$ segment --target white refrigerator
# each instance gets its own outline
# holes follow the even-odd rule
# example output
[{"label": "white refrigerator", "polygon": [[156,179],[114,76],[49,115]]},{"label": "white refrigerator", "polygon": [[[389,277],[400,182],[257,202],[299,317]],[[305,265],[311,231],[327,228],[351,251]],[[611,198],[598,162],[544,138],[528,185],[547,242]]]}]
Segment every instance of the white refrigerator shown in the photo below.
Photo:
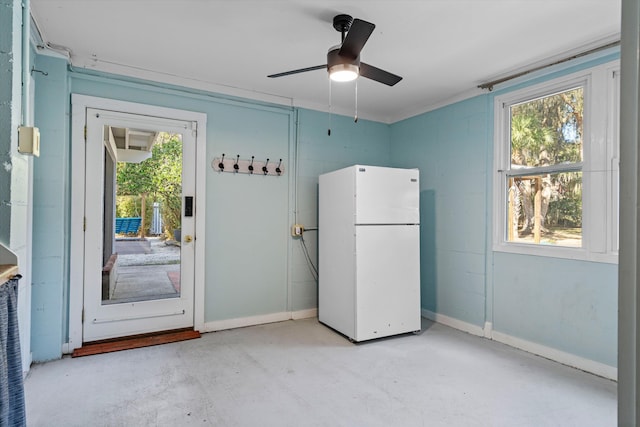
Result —
[{"label": "white refrigerator", "polygon": [[356,165],[319,176],[319,272],[318,315],[321,322],[356,342],[421,330],[420,293],[419,179],[419,170]]}]

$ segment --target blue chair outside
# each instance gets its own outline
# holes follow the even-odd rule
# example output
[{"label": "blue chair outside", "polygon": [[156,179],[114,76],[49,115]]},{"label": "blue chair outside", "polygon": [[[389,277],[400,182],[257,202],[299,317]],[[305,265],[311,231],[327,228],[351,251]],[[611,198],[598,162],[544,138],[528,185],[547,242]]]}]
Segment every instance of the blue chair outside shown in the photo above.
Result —
[{"label": "blue chair outside", "polygon": [[132,234],[137,235],[141,224],[141,217],[129,217],[125,218],[116,218],[115,231],[116,234]]}]

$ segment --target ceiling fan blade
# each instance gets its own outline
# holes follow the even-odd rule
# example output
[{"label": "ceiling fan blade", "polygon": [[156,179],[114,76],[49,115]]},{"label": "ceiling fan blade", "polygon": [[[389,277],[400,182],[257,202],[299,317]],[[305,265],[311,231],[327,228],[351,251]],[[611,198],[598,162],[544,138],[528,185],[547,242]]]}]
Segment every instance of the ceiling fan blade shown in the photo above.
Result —
[{"label": "ceiling fan blade", "polygon": [[355,18],[343,42],[338,55],[351,59],[356,59],[375,28],[375,24],[358,19]]},{"label": "ceiling fan blade", "polygon": [[359,72],[360,76],[368,78],[381,83],[385,84],[389,86],[393,86],[403,79],[401,77],[383,70],[365,63],[361,62]]},{"label": "ceiling fan blade", "polygon": [[305,68],[288,71],[270,75],[266,76],[270,78],[275,78],[285,76],[301,73],[311,71],[322,69],[326,69],[327,65],[323,64],[324,65],[319,65]]}]

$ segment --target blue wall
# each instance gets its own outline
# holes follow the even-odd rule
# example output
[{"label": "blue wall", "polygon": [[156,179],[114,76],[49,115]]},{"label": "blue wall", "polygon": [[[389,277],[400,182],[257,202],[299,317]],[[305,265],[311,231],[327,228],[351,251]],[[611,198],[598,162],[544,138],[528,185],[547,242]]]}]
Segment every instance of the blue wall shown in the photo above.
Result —
[{"label": "blue wall", "polygon": [[[16,0],[0,0],[0,79],[0,244],[8,248],[17,256],[19,273],[24,277],[19,283],[18,294],[18,320],[20,331],[23,370],[27,371],[30,360],[30,347],[29,342],[31,294],[31,223],[30,219],[32,195],[31,191],[33,164],[32,157],[18,153],[18,127],[32,125],[30,118],[32,110],[27,99],[23,103],[23,96],[31,85],[27,74],[29,59],[33,56],[29,46],[23,46],[23,32],[29,34],[30,22],[23,23],[23,2]],[[23,70],[23,63],[27,66]]]},{"label": "blue wall", "polygon": [[[492,212],[493,112],[494,92],[469,99],[393,124],[391,128],[391,157],[393,165],[401,167],[419,167],[421,172],[421,210],[422,308],[464,322],[479,328],[491,325],[494,331],[611,366],[616,366],[617,350],[617,265],[493,252],[491,239],[493,224]],[[501,93],[616,59],[618,55],[609,55],[534,79],[501,91]]]},{"label": "blue wall", "polygon": [[422,309],[442,314],[476,325],[483,325],[485,320],[485,253],[487,230],[487,204],[491,201],[487,196],[487,155],[492,143],[487,136],[489,121],[487,96],[481,96],[394,124],[391,128],[392,148],[392,162],[395,167],[419,167],[421,174],[421,284]]},{"label": "blue wall", "polygon": [[[287,311],[288,181],[286,177],[267,177],[218,173],[208,167],[206,175],[207,200],[206,247],[205,322],[281,312]],[[243,159],[253,155],[257,159],[283,159],[284,165],[289,165],[289,146],[293,142],[291,133],[292,109],[269,106],[244,101],[193,93],[104,76],[95,76],[78,73],[70,73],[72,93],[207,113],[207,166],[215,157],[225,153],[230,156],[240,154]]]},{"label": "blue wall", "polygon": [[612,366],[617,366],[617,265],[543,257],[528,256],[495,252],[494,257],[493,282],[493,326],[494,330]]},{"label": "blue wall", "polygon": [[[389,164],[389,125],[362,120],[356,124],[348,117],[332,116],[332,137],[327,136],[328,114],[303,109],[299,110],[187,90],[108,75],[69,71],[64,60],[38,55],[37,68],[50,74],[38,78],[38,89],[36,93],[37,125],[41,126],[43,144],[48,144],[35,166],[36,173],[34,214],[40,224],[34,231],[34,247],[41,247],[34,259],[34,271],[38,279],[34,291],[33,324],[34,360],[41,361],[60,357],[62,344],[68,339],[69,245],[66,239],[68,235],[70,176],[70,133],[68,115],[72,93],[207,113],[207,165],[223,153],[232,156],[283,159],[286,174],[280,178],[218,173],[208,167],[206,174],[206,221],[205,322],[209,322],[317,308],[317,287],[302,253],[300,241],[290,238],[290,228],[298,208],[297,221],[309,228],[317,227],[317,184],[318,174],[356,163]],[[317,233],[312,229],[304,237],[316,265]],[[45,227],[50,216],[54,216],[55,230]]]},{"label": "blue wall", "polygon": [[66,315],[68,288],[60,285],[68,282],[69,213],[70,159],[70,147],[68,127],[69,108],[68,101],[68,83],[66,61],[47,56],[38,56],[35,68],[47,70],[48,76],[36,73],[37,100],[35,107],[35,121],[41,132],[41,157],[34,159],[33,246],[32,254],[33,266],[32,304],[31,308],[32,324],[31,343],[33,353],[39,357],[35,360],[46,360],[59,357],[61,345],[67,332]]},{"label": "blue wall", "polygon": [[[285,312],[287,308],[288,203],[288,174],[278,177],[256,175],[216,173],[209,169],[207,174],[206,279],[205,321],[223,320],[265,314]],[[242,159],[255,155],[257,159],[282,159],[287,168],[290,164],[289,151],[292,114],[289,110],[272,110],[230,105],[217,105],[207,108],[208,121],[207,146],[208,158],[219,156],[223,153],[233,156],[240,154]]]},{"label": "blue wall", "polygon": [[21,3],[16,0],[0,0],[0,7],[4,11],[0,16],[0,28],[8,28],[12,31],[3,31],[0,35],[0,94],[0,152],[0,190],[0,218],[4,218],[0,223],[0,241],[8,247],[10,243],[11,225],[11,204],[6,202],[11,200],[11,191],[12,175],[11,168],[4,165],[12,165],[12,155],[15,151],[17,139],[17,128],[20,124],[21,92],[20,88],[22,67],[21,62]]}]

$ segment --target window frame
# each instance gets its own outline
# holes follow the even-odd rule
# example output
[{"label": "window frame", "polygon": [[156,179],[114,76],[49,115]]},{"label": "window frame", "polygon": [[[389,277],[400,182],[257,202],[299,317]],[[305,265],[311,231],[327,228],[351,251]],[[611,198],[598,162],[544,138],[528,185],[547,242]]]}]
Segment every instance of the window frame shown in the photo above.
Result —
[{"label": "window frame", "polygon": [[[618,144],[617,118],[615,77],[619,70],[619,61],[613,61],[574,73],[497,95],[494,99],[493,229],[493,251],[610,263],[617,263],[617,232],[617,210],[613,203],[617,198],[617,177],[614,166]],[[566,167],[575,171],[577,166],[581,166],[583,187],[582,210],[582,248],[507,241],[507,178],[520,175],[517,169],[511,170],[511,121],[511,106],[576,88],[583,87],[583,158],[581,163],[573,163]],[[552,171],[561,171],[564,166],[556,165],[527,170],[528,175]]]},{"label": "window frame", "polygon": [[608,93],[608,101],[609,123],[611,124],[608,128],[607,138],[614,143],[607,145],[607,156],[611,169],[608,175],[608,186],[611,190],[609,196],[609,200],[607,214],[610,219],[609,224],[609,232],[607,238],[607,246],[610,252],[617,255],[619,247],[619,230],[618,226],[619,212],[619,167],[620,159],[619,157],[620,149],[620,68],[619,65],[611,69],[611,73],[612,78],[608,80],[609,84]]}]

